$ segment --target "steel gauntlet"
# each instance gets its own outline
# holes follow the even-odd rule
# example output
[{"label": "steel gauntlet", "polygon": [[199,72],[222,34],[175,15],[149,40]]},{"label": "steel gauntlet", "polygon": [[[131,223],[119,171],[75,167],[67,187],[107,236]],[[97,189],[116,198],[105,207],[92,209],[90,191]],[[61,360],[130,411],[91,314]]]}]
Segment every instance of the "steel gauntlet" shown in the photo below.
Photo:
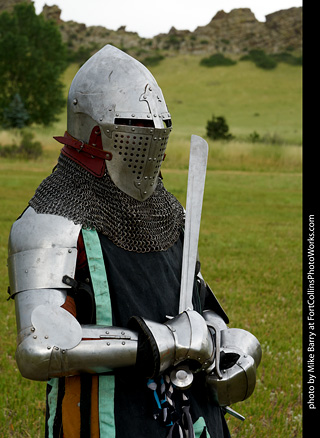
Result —
[{"label": "steel gauntlet", "polygon": [[130,328],[139,332],[139,342],[137,360],[137,366],[149,377],[153,377],[163,372],[170,367],[188,361],[189,368],[193,371],[209,368],[213,360],[215,348],[213,339],[210,331],[205,321],[200,314],[192,310],[188,310],[181,313],[177,316],[168,320],[163,324],[154,322],[140,317],[133,317],[130,321]]},{"label": "steel gauntlet", "polygon": [[212,400],[221,406],[227,406],[246,399],[250,397],[254,391],[256,380],[256,371],[260,363],[262,354],[260,343],[255,336],[246,330],[235,328],[228,328],[221,318],[214,312],[209,310],[204,312],[204,317],[208,325],[212,327],[215,331],[216,347],[216,357],[214,362],[211,367],[207,369],[207,386]]}]

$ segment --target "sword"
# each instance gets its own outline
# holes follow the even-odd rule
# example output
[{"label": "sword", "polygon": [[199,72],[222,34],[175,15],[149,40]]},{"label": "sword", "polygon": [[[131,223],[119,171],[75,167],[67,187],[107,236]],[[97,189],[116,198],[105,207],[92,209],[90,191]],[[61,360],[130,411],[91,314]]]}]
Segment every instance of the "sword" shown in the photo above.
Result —
[{"label": "sword", "polygon": [[[183,247],[182,264],[181,285],[180,290],[179,313],[193,308],[192,302],[193,288],[197,256],[203,198],[208,154],[208,145],[206,141],[199,136],[193,135],[191,137],[189,164],[185,224],[184,243]],[[173,384],[179,389],[184,390],[190,387],[193,381],[193,374],[187,365],[178,366],[170,373],[170,378]],[[218,341],[216,345],[217,350],[216,365],[216,371],[219,377],[222,378],[219,365],[220,347],[220,339]],[[229,414],[242,421],[246,418],[228,406],[224,408]],[[215,332],[221,333],[217,327]]]},{"label": "sword", "polygon": [[179,313],[188,309],[192,310],[192,299],[194,280],[198,249],[199,233],[200,229],[201,215],[205,182],[208,153],[208,144],[204,139],[192,134],[191,138],[189,162],[187,193],[184,239],[182,261],[182,268],[180,294]]},{"label": "sword", "polygon": [[[201,217],[208,153],[208,145],[206,141],[199,136],[193,135],[191,137],[189,163],[187,193],[185,223],[184,242],[183,247],[179,310],[179,314],[188,309],[193,310],[192,300],[193,289],[196,265]],[[171,372],[170,377],[173,385],[182,390],[186,389],[191,386],[193,379],[193,375],[186,364],[177,367]]]}]

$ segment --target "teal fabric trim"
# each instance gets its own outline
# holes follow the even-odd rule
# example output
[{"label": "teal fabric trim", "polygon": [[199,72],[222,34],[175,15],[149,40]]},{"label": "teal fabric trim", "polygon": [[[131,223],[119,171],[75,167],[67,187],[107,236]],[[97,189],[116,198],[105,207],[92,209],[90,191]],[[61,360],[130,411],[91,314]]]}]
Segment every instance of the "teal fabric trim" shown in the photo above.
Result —
[{"label": "teal fabric trim", "polygon": [[[194,424],[194,426],[195,438],[200,438],[201,434],[202,434],[204,429],[206,426],[206,425],[205,421],[203,417],[199,417],[197,421]],[[209,436],[206,431],[206,437],[209,438]]]},{"label": "teal fabric trim", "polygon": [[82,229],[82,233],[85,245],[87,258],[93,286],[96,306],[96,323],[99,325],[105,325],[112,326],[112,316],[110,295],[109,290],[104,261],[99,238],[96,230]]},{"label": "teal fabric trim", "polygon": [[47,403],[48,401],[48,407],[49,413],[47,422],[48,428],[48,438],[54,438],[53,432],[54,422],[56,416],[58,397],[59,378],[51,378],[48,382],[48,383],[52,388],[48,396]]},{"label": "teal fabric trim", "polygon": [[[96,325],[103,325],[112,326],[112,315],[110,295],[102,251],[98,234],[95,230],[82,229],[82,233],[85,245],[87,258],[93,286],[96,306]],[[101,375],[99,378],[99,420],[100,438],[115,438],[114,396],[115,386],[115,380],[113,375],[107,376]]]},{"label": "teal fabric trim", "polygon": [[115,381],[114,376],[110,375],[103,376],[99,376],[99,418],[100,434],[100,438],[115,438],[115,428],[114,405],[114,401]]}]

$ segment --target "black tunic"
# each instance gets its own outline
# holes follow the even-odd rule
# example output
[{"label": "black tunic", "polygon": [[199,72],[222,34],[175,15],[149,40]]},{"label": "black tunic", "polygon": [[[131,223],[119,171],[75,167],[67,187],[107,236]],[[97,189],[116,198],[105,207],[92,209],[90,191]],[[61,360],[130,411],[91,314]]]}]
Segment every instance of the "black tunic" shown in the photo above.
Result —
[{"label": "black tunic", "polygon": [[[106,236],[99,234],[102,249],[106,268],[112,306],[113,324],[120,327],[126,327],[130,318],[134,316],[140,316],[161,323],[168,319],[167,316],[176,316],[179,312],[179,300],[183,243],[181,238],[168,250],[160,252],[138,253],[126,251],[114,245]],[[147,381],[134,370],[116,371],[115,378],[115,414],[116,438],[151,437],[166,437],[168,432],[164,425],[153,418],[153,394],[147,386]],[[204,418],[211,438],[226,438],[230,435],[221,409],[208,401],[205,386],[204,373],[197,373],[189,393],[191,405],[191,415],[194,422],[200,417]],[[202,312],[196,281],[194,287],[193,302],[194,310]]]}]

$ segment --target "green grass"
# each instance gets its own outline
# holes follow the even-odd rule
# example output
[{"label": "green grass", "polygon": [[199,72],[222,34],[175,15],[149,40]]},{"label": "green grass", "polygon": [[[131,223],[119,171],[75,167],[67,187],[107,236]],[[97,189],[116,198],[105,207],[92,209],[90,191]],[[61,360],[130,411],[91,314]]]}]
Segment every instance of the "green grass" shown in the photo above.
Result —
[{"label": "green grass", "polygon": [[[174,122],[174,130],[168,146],[168,153],[162,169],[166,186],[185,205],[187,177],[188,150],[191,134],[204,135],[206,122],[212,113],[224,115],[236,140],[229,143],[208,141],[210,149],[199,248],[203,275],[213,289],[230,318],[230,327],[240,327],[255,333],[262,345],[263,353],[255,392],[248,400],[233,407],[247,418],[244,423],[227,415],[232,438],[302,437],[301,380],[301,342],[302,281],[301,244],[302,201],[301,196],[301,68],[280,64],[274,71],[264,71],[256,68],[250,63],[239,63],[234,67],[199,68],[197,58],[169,58],[152,69],[165,94]],[[31,128],[44,145],[44,155],[36,161],[0,159],[0,292],[0,331],[0,438],[43,437],[45,384],[24,379],[20,375],[14,360],[16,330],[13,301],[6,301],[8,281],[6,262],[8,237],[11,225],[24,208],[40,182],[48,175],[55,164],[60,146],[51,139],[53,135],[62,135],[66,127],[64,112],[60,121],[50,128]],[[253,130],[261,135],[273,133],[287,141],[285,146],[253,144],[244,140]],[[77,67],[71,66],[66,73],[66,83],[70,83]],[[0,143],[10,138],[10,132],[0,132]]]}]

